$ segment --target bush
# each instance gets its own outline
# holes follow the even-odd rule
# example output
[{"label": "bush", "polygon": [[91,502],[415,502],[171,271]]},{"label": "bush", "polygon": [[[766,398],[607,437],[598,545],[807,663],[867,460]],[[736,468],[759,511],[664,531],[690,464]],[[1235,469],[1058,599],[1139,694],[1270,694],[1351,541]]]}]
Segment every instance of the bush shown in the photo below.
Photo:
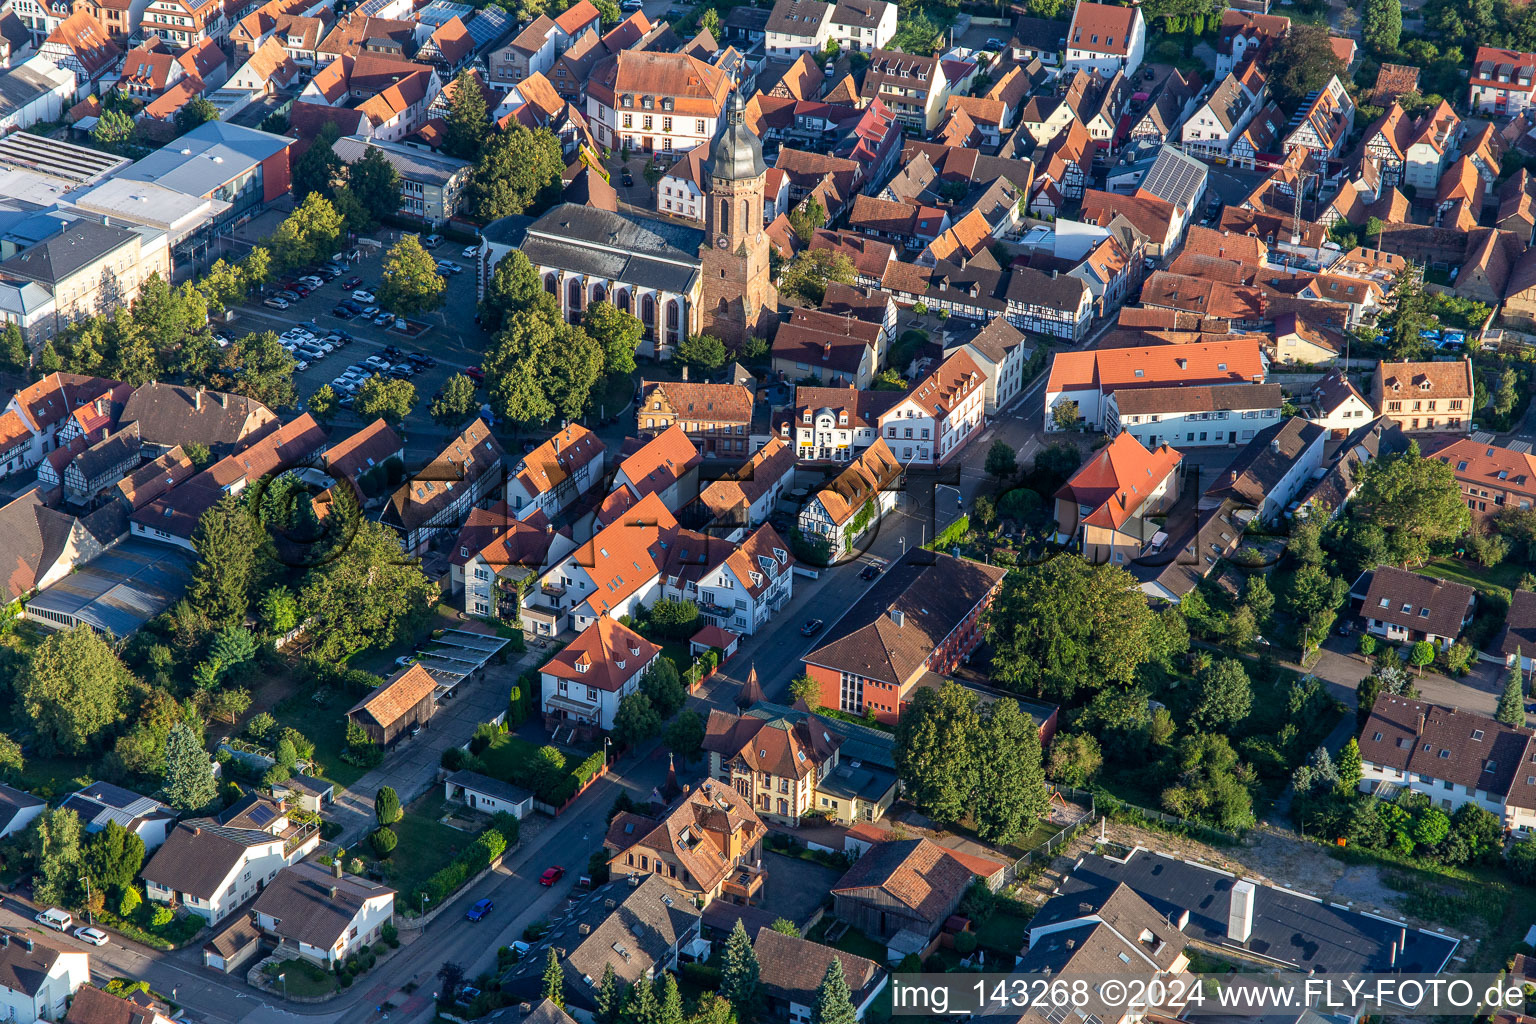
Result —
[{"label": "bush", "polygon": [[398,837],[394,831],[387,827],[380,827],[373,832],[370,837],[370,843],[379,859],[387,858],[398,845]]},{"label": "bush", "polygon": [[398,948],[400,944],[399,936],[397,927],[391,923],[386,923],[381,930],[381,936],[384,942],[391,948]]},{"label": "bush", "polygon": [[154,928],[163,928],[170,924],[174,919],[174,915],[170,908],[163,906],[157,906],[150,915],[150,925]]},{"label": "bush", "polygon": [[691,984],[696,988],[707,991],[719,990],[722,980],[722,971],[718,968],[713,967],[701,962],[691,962],[682,964],[681,975],[683,981]]},{"label": "bush", "polygon": [[451,772],[455,772],[461,769],[467,756],[466,751],[458,747],[449,747],[443,751],[440,760],[441,767]]},{"label": "bush", "polygon": [[955,951],[964,957],[976,951],[978,943],[978,938],[975,932],[969,930],[955,934],[954,943]]},{"label": "bush", "polygon": [[123,918],[130,918],[138,909],[143,901],[136,887],[130,886],[123,891],[119,904],[119,916]]},{"label": "bush", "polygon": [[520,830],[520,822],[518,818],[509,812],[502,811],[492,815],[490,826],[501,834],[508,848],[515,846],[518,841]]},{"label": "bush", "polygon": [[484,722],[477,726],[468,744],[469,752],[474,755],[482,754],[491,744],[500,733],[500,729],[495,724]]}]

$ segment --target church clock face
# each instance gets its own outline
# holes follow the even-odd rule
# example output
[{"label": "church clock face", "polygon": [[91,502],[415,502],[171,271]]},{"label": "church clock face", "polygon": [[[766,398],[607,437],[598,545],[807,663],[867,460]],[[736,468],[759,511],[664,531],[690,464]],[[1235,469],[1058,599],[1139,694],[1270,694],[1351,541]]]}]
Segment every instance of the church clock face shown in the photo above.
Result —
[{"label": "church clock face", "polygon": [[728,247],[729,243],[727,236],[721,235],[717,237],[716,245],[719,249],[724,250]]}]

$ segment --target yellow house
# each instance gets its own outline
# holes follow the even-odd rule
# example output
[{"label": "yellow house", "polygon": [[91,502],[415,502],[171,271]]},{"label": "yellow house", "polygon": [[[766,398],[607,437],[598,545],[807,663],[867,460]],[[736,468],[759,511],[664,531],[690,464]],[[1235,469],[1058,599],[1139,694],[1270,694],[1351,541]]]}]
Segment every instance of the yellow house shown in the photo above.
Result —
[{"label": "yellow house", "polygon": [[168,281],[170,276],[169,250],[164,233],[142,234],[138,231],[90,219],[79,219],[68,224],[60,232],[13,255],[0,264],[0,274],[35,282],[51,291],[55,307],[55,322],[45,334],[56,333],[75,321],[99,313],[106,313],[134,302],[144,281],[155,272]]},{"label": "yellow house", "polygon": [[1150,452],[1129,432],[1119,434],[1055,494],[1058,543],[1078,542],[1085,560],[1126,564],[1146,553],[1161,527],[1148,518],[1166,513],[1179,498],[1181,453],[1164,444]]}]

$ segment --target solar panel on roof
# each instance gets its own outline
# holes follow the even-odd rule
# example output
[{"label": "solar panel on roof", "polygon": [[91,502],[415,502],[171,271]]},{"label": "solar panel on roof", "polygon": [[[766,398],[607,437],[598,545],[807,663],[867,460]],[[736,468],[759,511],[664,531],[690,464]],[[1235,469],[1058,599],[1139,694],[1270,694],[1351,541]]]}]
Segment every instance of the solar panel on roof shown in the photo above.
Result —
[{"label": "solar panel on roof", "polygon": [[264,804],[260,804],[253,807],[249,815],[251,821],[258,826],[267,824],[276,817],[275,811],[268,805]]}]

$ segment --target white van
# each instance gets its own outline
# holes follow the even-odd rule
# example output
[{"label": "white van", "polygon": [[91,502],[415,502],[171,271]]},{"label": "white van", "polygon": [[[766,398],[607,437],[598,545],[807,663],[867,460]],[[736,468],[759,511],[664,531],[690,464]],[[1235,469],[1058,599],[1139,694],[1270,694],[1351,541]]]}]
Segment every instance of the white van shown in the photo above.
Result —
[{"label": "white van", "polygon": [[40,923],[61,932],[68,932],[73,923],[71,914],[58,908],[50,908],[36,915],[35,920]]}]

